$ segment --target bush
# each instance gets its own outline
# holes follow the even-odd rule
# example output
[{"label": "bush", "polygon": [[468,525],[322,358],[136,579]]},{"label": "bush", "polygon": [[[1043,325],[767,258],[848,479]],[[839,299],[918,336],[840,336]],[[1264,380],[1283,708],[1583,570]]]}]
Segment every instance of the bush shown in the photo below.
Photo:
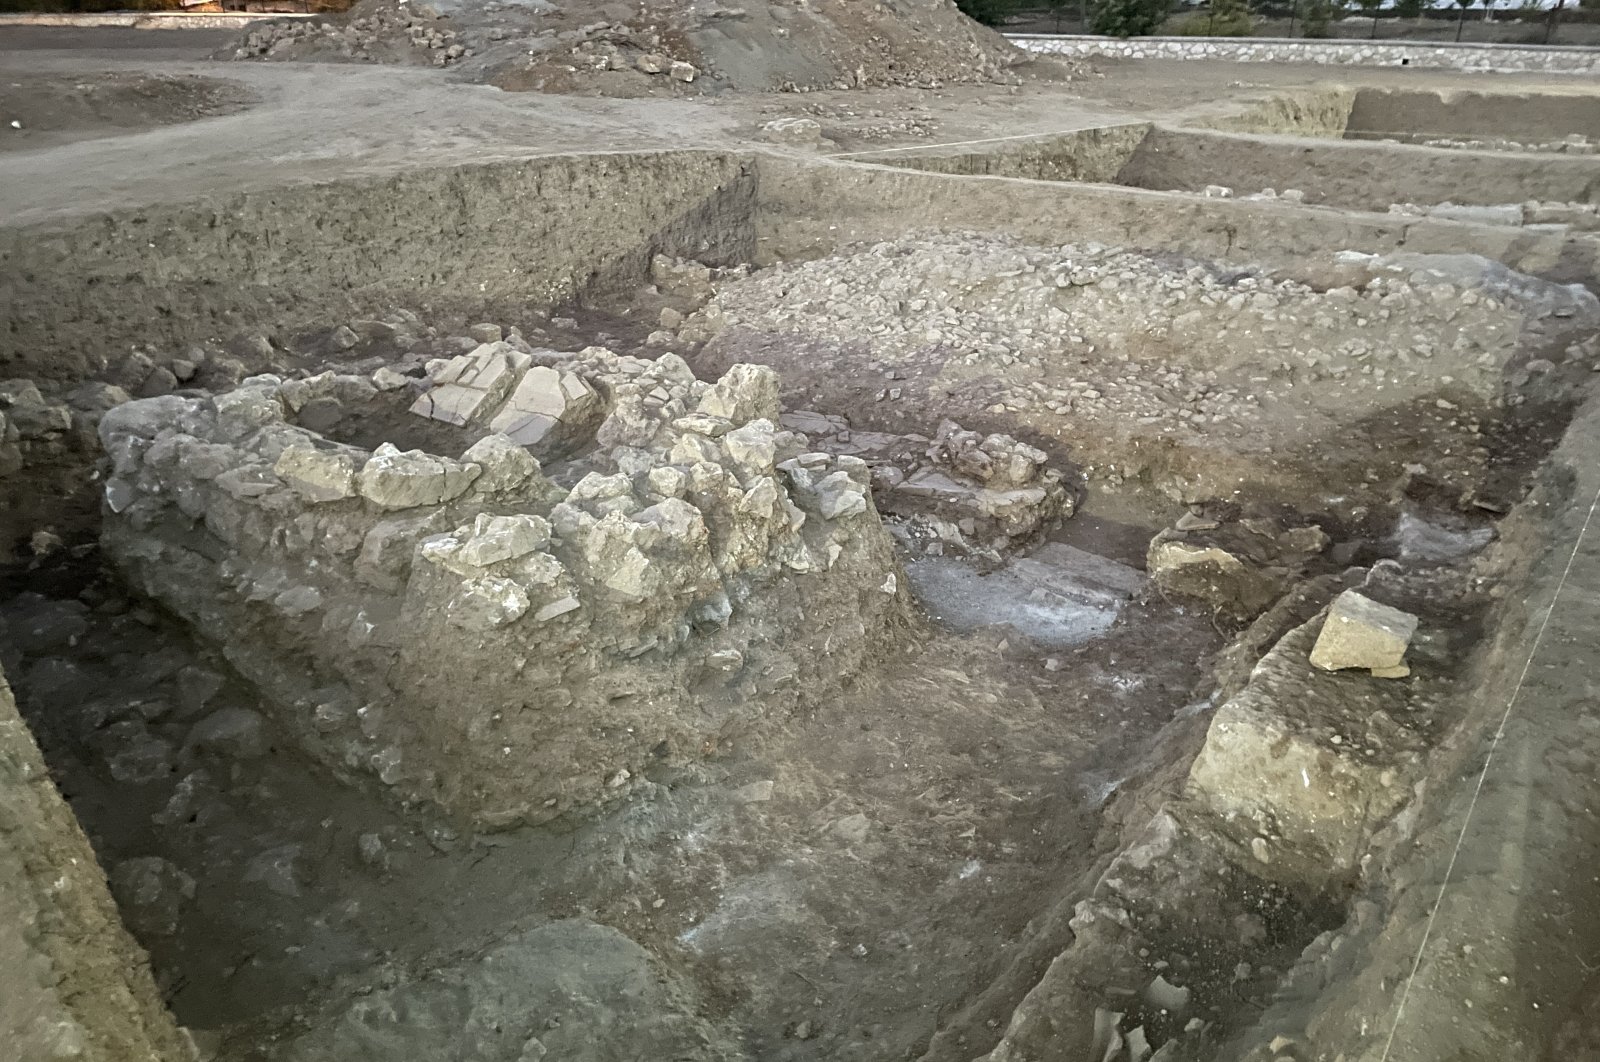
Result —
[{"label": "bush", "polygon": [[1306,9],[1304,27],[1304,36],[1308,38],[1329,38],[1331,34],[1330,25],[1337,9],[1333,0],[1311,0]]},{"label": "bush", "polygon": [[1171,10],[1172,0],[1096,0],[1091,14],[1090,25],[1092,32],[1103,35],[1121,37],[1153,35],[1161,28]]},{"label": "bush", "polygon": [[1247,37],[1255,34],[1255,22],[1245,0],[1212,0],[1209,11],[1196,12],[1173,20],[1162,29],[1165,34],[1181,36]]},{"label": "bush", "polygon": [[957,6],[961,11],[980,23],[991,26],[1001,25],[1009,15],[1014,14],[1020,5],[1020,0],[956,0]]}]

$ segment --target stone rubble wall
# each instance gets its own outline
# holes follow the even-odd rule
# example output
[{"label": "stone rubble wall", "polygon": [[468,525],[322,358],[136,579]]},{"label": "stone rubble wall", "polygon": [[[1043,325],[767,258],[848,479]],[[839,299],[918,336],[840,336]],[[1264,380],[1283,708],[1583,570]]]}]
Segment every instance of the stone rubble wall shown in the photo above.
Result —
[{"label": "stone rubble wall", "polygon": [[[231,662],[283,709],[283,721],[316,754],[491,826],[538,820],[627,792],[649,769],[711,754],[734,734],[820,694],[861,665],[904,607],[905,591],[860,458],[815,453],[804,436],[779,429],[778,382],[770,369],[736,365],[715,385],[699,381],[676,355],[648,362],[596,348],[536,365],[505,343],[433,365],[431,416],[459,417],[466,449],[459,459],[384,444],[371,451],[333,441],[294,423],[299,411],[382,401],[372,380],[329,374],[298,381],[260,375],[215,398],[164,396],[121,405],[101,419],[100,436],[111,459],[103,546],[135,584],[221,642]],[[546,472],[511,436],[548,414],[538,442],[587,453]],[[487,398],[463,403],[456,391],[481,385]]]},{"label": "stone rubble wall", "polygon": [[4,676],[0,674],[0,1056],[19,1062],[72,1059],[82,1062],[185,1062],[195,1057],[193,1046],[164,1009],[143,953],[123,928],[96,858],[74,816],[58,792],[28,728],[21,719]]},{"label": "stone rubble wall", "polygon": [[1253,62],[1310,63],[1329,65],[1389,66],[1505,73],[1600,74],[1600,51],[1591,48],[1407,42],[1403,44],[1365,41],[1312,41],[1277,39],[1168,38],[1152,37],[1130,39],[1068,35],[1058,36],[1009,34],[1011,42],[1031,52],[1076,58],[1099,57],[1116,58]]}]

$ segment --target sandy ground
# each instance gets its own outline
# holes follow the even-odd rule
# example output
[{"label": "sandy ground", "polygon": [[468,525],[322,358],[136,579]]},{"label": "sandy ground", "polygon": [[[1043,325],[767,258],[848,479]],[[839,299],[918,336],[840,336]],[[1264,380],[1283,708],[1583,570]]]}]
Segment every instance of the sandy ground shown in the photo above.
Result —
[{"label": "sandy ground", "polygon": [[[42,84],[40,78],[143,73],[221,78],[256,103],[232,113],[111,136],[64,113],[52,147],[0,152],[0,213],[13,223],[365,173],[578,151],[729,146],[756,143],[761,122],[787,115],[808,115],[820,107],[849,125],[885,125],[910,114],[925,118],[924,134],[842,141],[842,152],[870,152],[889,147],[1042,135],[1123,119],[1175,120],[1233,108],[1282,88],[1327,82],[1485,89],[1572,86],[1572,78],[1466,75],[1432,71],[1342,70],[1335,76],[1318,66],[1097,62],[1098,78],[1062,84],[1032,78],[1019,86],[772,94],[716,99],[602,99],[503,92],[492,87],[453,83],[436,71],[354,65],[220,62],[209,58],[224,35],[204,31],[14,29],[0,31],[0,84]],[[0,123],[0,138],[14,132]]]}]

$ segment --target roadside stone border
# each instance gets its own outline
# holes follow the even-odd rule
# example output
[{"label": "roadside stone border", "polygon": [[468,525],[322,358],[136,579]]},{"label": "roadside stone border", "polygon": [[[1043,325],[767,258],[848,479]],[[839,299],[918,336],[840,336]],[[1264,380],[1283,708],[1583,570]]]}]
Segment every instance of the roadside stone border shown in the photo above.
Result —
[{"label": "roadside stone border", "polygon": [[144,29],[234,29],[257,21],[287,19],[307,19],[317,17],[309,14],[281,13],[216,13],[194,14],[170,12],[121,11],[123,12],[77,13],[29,12],[0,15],[0,28],[20,26],[41,26],[91,28],[114,27]]},{"label": "roadside stone border", "polygon": [[1323,41],[1253,38],[1243,39],[1154,37],[1126,39],[1093,36],[1012,34],[1007,37],[1019,47],[1032,52],[1081,58],[1097,56],[1119,58],[1313,63],[1331,65],[1394,66],[1485,72],[1600,75],[1600,48],[1552,47],[1419,42]]}]

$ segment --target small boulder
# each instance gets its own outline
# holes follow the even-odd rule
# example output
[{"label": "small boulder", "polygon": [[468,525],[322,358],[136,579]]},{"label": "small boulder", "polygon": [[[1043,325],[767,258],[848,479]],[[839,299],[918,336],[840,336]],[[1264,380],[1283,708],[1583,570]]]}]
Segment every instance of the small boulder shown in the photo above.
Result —
[{"label": "small boulder", "polygon": [[1354,590],[1347,590],[1338,596],[1329,608],[1322,630],[1309,655],[1310,663],[1323,670],[1368,669],[1377,677],[1394,678],[1404,677],[1409,671],[1404,662],[1404,655],[1419,623],[1415,615],[1378,603]]}]

